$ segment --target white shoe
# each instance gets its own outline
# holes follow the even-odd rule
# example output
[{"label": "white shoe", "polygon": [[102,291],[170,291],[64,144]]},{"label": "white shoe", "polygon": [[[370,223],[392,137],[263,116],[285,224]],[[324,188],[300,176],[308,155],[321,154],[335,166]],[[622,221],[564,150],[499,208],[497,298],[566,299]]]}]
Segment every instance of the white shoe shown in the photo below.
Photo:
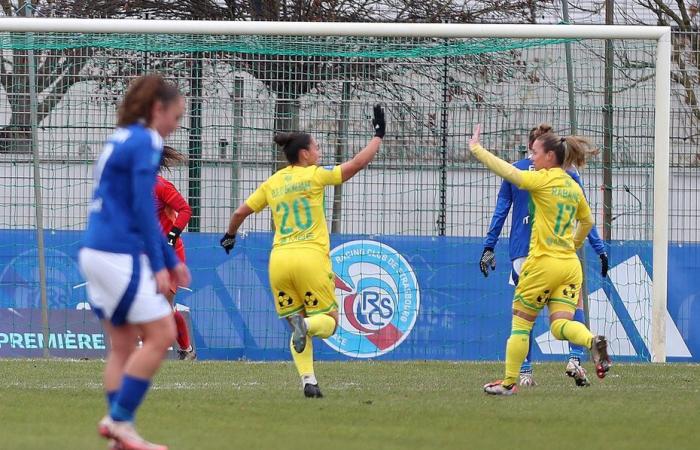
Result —
[{"label": "white shoe", "polygon": [[531,371],[526,371],[520,372],[519,377],[519,386],[524,387],[532,387],[537,386],[537,384],[534,379],[532,371],[530,370]]},{"label": "white shoe", "polygon": [[115,445],[109,448],[124,450],[168,450],[167,446],[151,443],[142,438],[137,432],[131,422],[114,422],[108,414],[98,424],[98,431],[100,435],[108,439],[115,441]]},{"label": "white shoe", "polygon": [[585,369],[581,366],[579,358],[570,358],[567,364],[565,371],[566,375],[574,379],[576,385],[581,387],[590,386],[590,382],[588,378]]},{"label": "white shoe", "polygon": [[484,390],[487,394],[496,395],[508,396],[513,395],[517,393],[517,386],[515,385],[505,386],[502,384],[502,380],[498,380],[484,385]]}]

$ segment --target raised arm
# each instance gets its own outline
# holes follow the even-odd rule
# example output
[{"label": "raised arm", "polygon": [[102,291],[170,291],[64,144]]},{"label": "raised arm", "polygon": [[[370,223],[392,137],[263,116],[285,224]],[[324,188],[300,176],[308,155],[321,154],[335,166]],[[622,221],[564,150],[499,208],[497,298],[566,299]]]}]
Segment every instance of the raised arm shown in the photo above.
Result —
[{"label": "raised arm", "polygon": [[375,137],[372,138],[366,147],[357,154],[350,160],[341,165],[341,174],[343,182],[347,181],[360,171],[367,167],[374,158],[378,151],[385,133],[386,125],[384,112],[380,105],[376,104],[373,111],[374,116],[372,122],[375,132]]},{"label": "raised arm", "polygon": [[497,157],[481,146],[479,141],[480,135],[481,125],[478,124],[470,141],[470,147],[471,153],[491,171],[519,187],[522,185],[522,176],[521,171],[509,163]]}]

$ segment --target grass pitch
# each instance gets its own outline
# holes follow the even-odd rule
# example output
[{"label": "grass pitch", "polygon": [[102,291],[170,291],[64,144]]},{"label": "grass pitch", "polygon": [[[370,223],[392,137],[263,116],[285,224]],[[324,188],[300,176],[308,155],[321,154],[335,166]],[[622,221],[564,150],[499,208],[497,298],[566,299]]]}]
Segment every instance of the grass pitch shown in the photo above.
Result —
[{"label": "grass pitch", "polygon": [[[462,449],[500,448],[700,449],[700,365],[616,364],[605,381],[594,380],[590,388],[577,388],[563,373],[564,363],[535,365],[535,374],[540,386],[521,390],[517,396],[502,398],[486,397],[481,385],[502,375],[503,363],[391,362],[339,362],[317,363],[317,373],[325,399],[304,399],[292,363],[194,362],[169,361],[154,381],[154,385],[137,417],[138,428],[147,439],[168,444],[172,450],[225,449],[343,450],[348,449]],[[105,441],[96,435],[96,423],[106,410],[101,384],[102,361],[29,360],[0,360],[0,448],[8,450],[91,450],[107,448]]]}]

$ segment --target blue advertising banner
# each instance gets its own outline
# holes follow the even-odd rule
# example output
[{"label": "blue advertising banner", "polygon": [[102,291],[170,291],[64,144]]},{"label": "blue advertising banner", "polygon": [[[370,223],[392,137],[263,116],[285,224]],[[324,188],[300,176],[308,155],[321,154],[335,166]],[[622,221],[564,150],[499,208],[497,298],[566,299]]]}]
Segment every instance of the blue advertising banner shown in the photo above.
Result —
[{"label": "blue advertising banner", "polygon": [[[331,241],[331,252],[340,317],[338,333],[314,349],[320,359],[378,358],[383,359],[503,360],[506,340],[510,332],[510,306],[514,288],[508,284],[510,267],[505,241],[497,247],[497,270],[486,279],[479,271],[478,262],[482,249],[482,238],[398,236],[333,235]],[[218,234],[186,233],[187,261],[194,275],[191,290],[180,290],[175,301],[189,308],[195,340],[200,358],[269,360],[288,358],[289,333],[284,322],[277,318],[268,281],[267,262],[272,240],[271,233],[250,233],[239,238],[232,254],[227,256],[218,245]],[[651,334],[651,243],[642,241],[612,242],[609,252],[611,269],[608,278],[601,278],[598,258],[589,249],[586,267],[591,330],[608,336],[616,360],[648,360]],[[37,325],[40,302],[35,231],[7,230],[0,232],[0,355],[33,356],[24,348],[10,354],[18,333],[41,333]],[[695,281],[700,269],[700,245],[671,245],[669,249],[669,277],[667,331],[667,350],[670,361],[700,361],[700,292]],[[95,334],[92,325],[79,328],[75,323],[92,321],[85,318],[87,294],[76,262],[80,232],[46,232],[48,295],[52,333]],[[533,355],[535,360],[563,360],[569,348],[549,335],[547,317],[539,318],[534,331]],[[18,328],[18,317],[12,310],[31,318],[32,327]],[[77,349],[63,349],[59,356],[78,355]]]}]

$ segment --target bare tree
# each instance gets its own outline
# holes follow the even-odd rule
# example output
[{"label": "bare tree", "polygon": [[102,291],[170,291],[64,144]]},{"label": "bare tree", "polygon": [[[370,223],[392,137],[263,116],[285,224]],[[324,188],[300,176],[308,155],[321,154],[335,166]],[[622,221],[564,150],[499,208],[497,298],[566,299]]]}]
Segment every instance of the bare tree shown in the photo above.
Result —
[{"label": "bare tree", "polygon": [[[543,11],[552,7],[551,2],[542,0],[509,1],[427,0],[251,0],[241,2],[204,0],[164,2],[152,0],[137,0],[130,2],[133,10],[146,11],[154,18],[175,18],[225,20],[289,21],[424,22],[487,23],[491,22],[534,23]],[[381,65],[367,63],[367,59],[357,58],[352,62],[327,56],[301,55],[283,55],[247,53],[236,55],[236,63],[267,86],[270,92],[276,96],[274,130],[291,130],[299,128],[299,99],[328,80],[385,79],[385,85],[395,89],[408,87],[395,80],[388,80],[381,71]],[[427,117],[418,119],[428,127],[431,119]],[[439,77],[439,74],[428,74],[429,77]],[[313,45],[314,39],[306,39]]]},{"label": "bare tree", "polygon": [[[652,13],[656,17],[658,25],[671,26],[673,30],[672,37],[672,44],[673,48],[672,59],[673,67],[671,75],[673,81],[682,87],[684,102],[690,107],[695,118],[700,122],[700,104],[698,98],[700,94],[700,82],[696,75],[700,68],[700,16],[698,12],[698,3],[694,1],[679,0],[673,1],[651,0],[635,0],[635,3]],[[630,22],[643,23],[640,18],[628,13],[627,18]]]},{"label": "bare tree", "polygon": [[[26,153],[31,151],[30,140],[30,112],[31,100],[29,87],[30,56],[35,66],[38,122],[42,121],[53,109],[76,82],[82,81],[80,74],[93,56],[95,50],[90,48],[49,49],[33,48],[27,35],[14,37],[23,40],[25,45],[18,45],[22,49],[1,50],[0,77],[0,84],[5,91],[11,112],[9,123],[0,129],[0,152]],[[94,17],[117,17],[123,12],[123,2],[107,0],[41,0],[13,2],[9,0],[0,0],[0,7],[4,16]]]},{"label": "bare tree", "polygon": [[[700,4],[697,0],[626,0],[615,2],[617,17],[621,18],[620,22],[625,24],[670,26],[672,30],[672,56],[671,79],[679,89],[673,90],[679,101],[687,106],[689,124],[686,128],[690,133],[679,138],[695,143],[700,136],[697,125],[700,121],[700,79],[697,75],[700,68]],[[595,17],[599,16],[607,1],[603,0],[590,0],[569,2],[572,8]],[[694,165],[700,165],[700,153],[695,153],[689,162]]]}]

